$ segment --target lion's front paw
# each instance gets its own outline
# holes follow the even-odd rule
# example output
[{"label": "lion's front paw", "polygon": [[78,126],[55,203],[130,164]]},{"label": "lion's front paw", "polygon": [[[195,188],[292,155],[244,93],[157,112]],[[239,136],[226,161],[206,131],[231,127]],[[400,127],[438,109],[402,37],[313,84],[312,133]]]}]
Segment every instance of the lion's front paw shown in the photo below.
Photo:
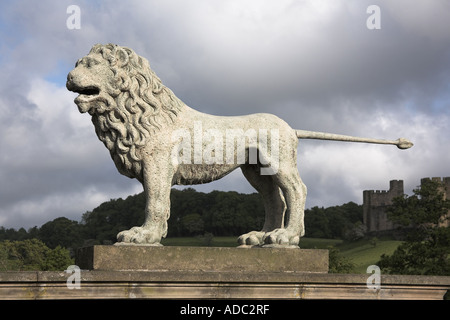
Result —
[{"label": "lion's front paw", "polygon": [[278,228],[270,232],[268,232],[264,235],[263,240],[266,246],[270,247],[270,246],[293,247],[298,247],[300,237],[298,233],[290,230],[282,228]]},{"label": "lion's front paw", "polygon": [[243,246],[258,246],[263,244],[263,237],[265,233],[266,232],[260,231],[254,231],[241,235],[238,239],[238,243]]},{"label": "lion's front paw", "polygon": [[161,235],[153,230],[148,228],[142,227],[134,227],[129,230],[124,231],[120,232],[117,236],[118,244],[131,244],[146,245],[161,246],[160,242],[161,240]]}]

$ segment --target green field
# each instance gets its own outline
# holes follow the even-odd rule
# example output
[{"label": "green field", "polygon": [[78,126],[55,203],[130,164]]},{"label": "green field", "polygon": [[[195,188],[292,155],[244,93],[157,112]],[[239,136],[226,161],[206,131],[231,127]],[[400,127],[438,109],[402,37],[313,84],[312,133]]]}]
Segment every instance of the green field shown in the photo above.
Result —
[{"label": "green field", "polygon": [[[308,249],[316,248],[320,249],[332,247],[339,249],[341,255],[351,261],[354,265],[353,273],[366,273],[366,269],[370,265],[376,264],[379,260],[382,254],[391,255],[402,241],[390,240],[377,240],[376,242],[366,239],[360,240],[353,242],[345,242],[342,240],[332,239],[302,238],[300,242],[301,248]],[[207,246],[207,239],[196,237],[183,237],[181,238],[170,238],[162,240],[162,244],[166,246]],[[221,247],[237,247],[237,237],[213,237],[210,246]]]},{"label": "green field", "polygon": [[343,256],[349,259],[355,266],[353,272],[356,273],[366,273],[367,267],[375,264],[379,261],[382,254],[391,255],[395,250],[402,242],[401,241],[387,240],[378,240],[375,245],[369,240],[358,240],[360,241],[340,244],[342,245],[337,246]]}]

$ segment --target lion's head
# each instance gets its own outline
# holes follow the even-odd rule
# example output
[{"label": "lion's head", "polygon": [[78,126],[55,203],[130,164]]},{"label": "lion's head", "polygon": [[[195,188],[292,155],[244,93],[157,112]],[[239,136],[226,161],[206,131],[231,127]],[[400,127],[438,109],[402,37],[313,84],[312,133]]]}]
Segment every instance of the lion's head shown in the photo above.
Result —
[{"label": "lion's head", "polygon": [[88,55],[78,60],[73,70],[68,74],[66,87],[70,90],[79,94],[74,101],[77,105],[81,114],[87,112],[91,115],[98,137],[110,151],[112,157],[120,173],[133,178],[140,178],[142,173],[140,159],[139,149],[145,145],[152,133],[159,129],[167,123],[174,120],[181,108],[182,103],[161,81],[151,69],[147,60],[139,56],[131,49],[112,44],[103,45],[97,44],[91,50]]}]

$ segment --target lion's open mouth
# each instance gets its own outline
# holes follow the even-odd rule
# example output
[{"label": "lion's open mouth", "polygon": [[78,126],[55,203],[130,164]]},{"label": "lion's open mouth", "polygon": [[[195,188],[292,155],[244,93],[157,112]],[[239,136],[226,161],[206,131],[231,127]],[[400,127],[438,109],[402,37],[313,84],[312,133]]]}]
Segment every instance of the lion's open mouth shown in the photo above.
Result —
[{"label": "lion's open mouth", "polygon": [[100,89],[94,86],[89,86],[87,87],[77,87],[73,88],[73,92],[79,93],[79,95],[75,98],[74,102],[79,106],[81,112],[87,112],[91,113],[91,109],[93,112],[93,108],[92,102],[96,101],[96,100],[100,93]]},{"label": "lion's open mouth", "polygon": [[68,90],[78,93],[80,95],[76,98],[78,99],[85,100],[85,99],[89,100],[89,99],[98,95],[99,95],[100,91],[99,87],[93,86],[86,86],[84,87],[77,84],[70,80],[68,80],[66,86]]},{"label": "lion's open mouth", "polygon": [[77,105],[81,113],[88,112],[92,115],[94,111],[94,106],[93,102],[97,100],[97,99],[100,94],[100,88],[93,86],[87,86],[83,87],[69,80],[66,85],[67,89],[71,91],[79,94],[74,101]]},{"label": "lion's open mouth", "polygon": [[90,87],[86,87],[82,88],[78,87],[79,88],[74,88],[72,91],[79,93],[80,96],[78,97],[84,96],[81,98],[90,98],[94,96],[97,96],[100,92],[100,91],[97,87],[91,86]]},{"label": "lion's open mouth", "polygon": [[98,88],[94,87],[88,87],[75,91],[81,95],[85,95],[89,96],[98,95],[100,91],[99,90]]}]

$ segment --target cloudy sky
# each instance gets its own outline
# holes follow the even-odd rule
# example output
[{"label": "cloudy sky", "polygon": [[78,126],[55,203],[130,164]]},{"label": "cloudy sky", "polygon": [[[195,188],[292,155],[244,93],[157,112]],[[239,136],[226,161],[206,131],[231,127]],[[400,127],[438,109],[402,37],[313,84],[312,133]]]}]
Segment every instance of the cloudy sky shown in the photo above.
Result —
[{"label": "cloudy sky", "polygon": [[[149,60],[152,67],[166,85],[189,106],[204,112],[220,115],[239,115],[267,111],[282,117],[294,128],[377,138],[395,139],[405,136],[416,144],[411,150],[402,151],[393,146],[300,140],[298,166],[301,176],[308,188],[307,207],[339,205],[351,201],[362,204],[362,191],[369,189],[388,189],[390,179],[403,179],[408,195],[419,184],[422,177],[450,175],[450,2],[445,0],[400,1],[324,0],[305,1],[295,0],[253,0],[49,1],[1,1],[0,13],[0,225],[7,228],[34,227],[61,216],[79,221],[83,213],[112,198],[125,197],[142,191],[141,184],[117,173],[107,150],[97,138],[89,115],[79,113],[73,101],[76,95],[66,90],[65,81],[76,60],[88,53],[93,44],[110,42],[130,47]],[[223,190],[254,191],[238,171],[217,182],[196,187],[200,191]],[[366,27],[371,14],[366,11],[371,4],[380,7],[380,29],[371,30]],[[80,29],[70,29],[71,13],[66,10],[71,4],[80,7]]]}]

